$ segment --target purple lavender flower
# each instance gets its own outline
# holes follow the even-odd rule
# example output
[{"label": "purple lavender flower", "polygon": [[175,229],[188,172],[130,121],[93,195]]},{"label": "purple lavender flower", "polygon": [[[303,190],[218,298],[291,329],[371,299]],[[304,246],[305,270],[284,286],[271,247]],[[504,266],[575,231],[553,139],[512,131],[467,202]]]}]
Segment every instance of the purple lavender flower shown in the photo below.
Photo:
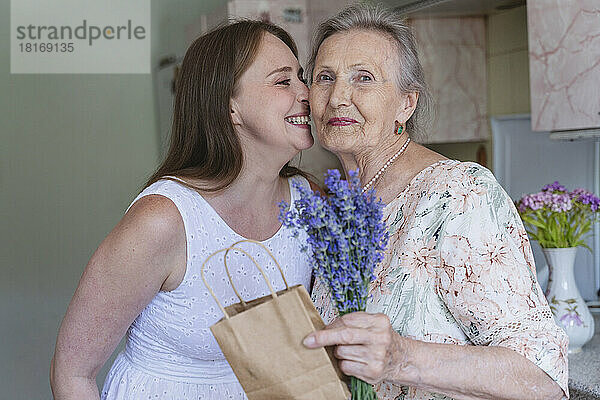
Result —
[{"label": "purple lavender flower", "polygon": [[[374,268],[382,260],[388,237],[385,224],[382,220],[384,204],[380,200],[376,200],[374,188],[363,194],[357,171],[349,171],[348,181],[342,180],[339,170],[329,170],[325,182],[330,195],[326,198],[305,188],[294,181],[294,187],[301,193],[295,209],[287,211],[289,205],[284,202],[280,203],[280,219],[284,226],[291,228],[297,233],[299,229],[307,232],[307,245],[302,249],[312,256],[314,275],[329,287],[333,301],[340,315],[365,310],[370,282],[374,279]],[[356,377],[350,377],[352,399],[359,400],[377,399],[372,386]]]},{"label": "purple lavender flower", "polygon": [[329,286],[336,308],[341,315],[351,312],[366,310],[369,284],[374,278],[373,269],[382,259],[388,237],[385,225],[382,221],[384,204],[376,199],[374,189],[363,194],[357,171],[350,171],[348,181],[342,180],[339,170],[329,170],[325,182],[330,196],[326,198],[295,183],[295,188],[300,192],[300,198],[296,204],[296,210],[286,211],[288,206],[284,201],[280,205],[280,219],[284,225],[295,230],[305,230],[308,237],[307,241],[308,245],[305,249],[312,257],[315,276]]}]

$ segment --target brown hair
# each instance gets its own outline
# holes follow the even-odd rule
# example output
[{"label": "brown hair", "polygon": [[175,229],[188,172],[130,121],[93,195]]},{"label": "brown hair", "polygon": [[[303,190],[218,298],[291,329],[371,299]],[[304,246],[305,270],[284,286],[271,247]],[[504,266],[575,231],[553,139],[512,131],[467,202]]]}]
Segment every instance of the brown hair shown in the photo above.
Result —
[{"label": "brown hair", "polygon": [[[169,149],[163,162],[146,183],[146,187],[166,176],[195,178],[208,183],[200,188],[187,183],[186,186],[205,191],[217,191],[225,188],[237,178],[243,165],[243,151],[238,137],[235,132],[230,113],[230,100],[234,94],[240,77],[253,62],[265,33],[270,33],[283,41],[298,58],[298,53],[295,43],[289,34],[278,26],[265,22],[250,20],[241,20],[218,27],[199,37],[190,45],[183,60],[176,84],[173,119]],[[298,174],[306,176],[303,172],[287,163],[278,174],[283,177],[290,177]]]}]

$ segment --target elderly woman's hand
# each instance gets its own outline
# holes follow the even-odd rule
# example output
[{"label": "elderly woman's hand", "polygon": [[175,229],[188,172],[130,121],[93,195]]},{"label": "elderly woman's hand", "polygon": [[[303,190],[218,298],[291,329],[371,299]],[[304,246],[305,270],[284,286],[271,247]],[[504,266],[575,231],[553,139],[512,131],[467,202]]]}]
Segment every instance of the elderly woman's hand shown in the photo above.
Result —
[{"label": "elderly woman's hand", "polygon": [[334,355],[340,360],[339,364],[341,371],[347,375],[354,376],[368,383],[375,384],[392,376],[398,376],[400,371],[407,365],[408,346],[410,346],[410,340],[402,337],[392,329],[388,315],[382,314],[371,314],[364,312],[355,312],[343,316],[337,319],[323,330],[311,333],[305,338],[304,343],[307,347],[312,348],[335,345]]}]

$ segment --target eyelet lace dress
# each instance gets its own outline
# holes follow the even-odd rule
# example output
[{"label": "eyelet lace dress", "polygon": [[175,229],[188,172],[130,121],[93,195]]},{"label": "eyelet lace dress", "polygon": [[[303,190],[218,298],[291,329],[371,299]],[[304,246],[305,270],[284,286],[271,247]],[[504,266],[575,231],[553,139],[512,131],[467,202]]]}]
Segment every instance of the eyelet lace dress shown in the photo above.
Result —
[{"label": "eyelet lace dress", "polygon": [[[160,180],[142,191],[131,204],[144,196],[155,194],[167,197],[175,204],[183,219],[187,245],[187,262],[185,275],[179,287],[169,292],[159,292],[143,310],[128,329],[125,350],[120,353],[109,371],[101,393],[101,400],[140,400],[144,399],[181,400],[217,400],[228,399],[239,400],[247,398],[220,349],[209,328],[224,316],[201,280],[200,266],[210,254],[244,238],[233,231],[199,193],[171,180]],[[282,267],[289,285],[302,284],[309,290],[311,267],[308,259],[300,249],[306,238],[302,235],[295,239],[289,229],[282,226],[275,235],[262,242],[273,254]],[[261,297],[270,293],[261,274],[247,257],[239,253],[230,258],[229,266],[237,289],[245,300]],[[224,307],[239,302],[227,278],[221,257],[214,257],[205,268],[205,277]],[[243,243],[239,246],[249,252],[265,270],[275,290],[286,288],[277,267],[263,250],[249,243]],[[292,208],[299,195],[290,183],[298,179],[304,187],[309,188],[308,181],[301,177],[289,178]]]},{"label": "eyelet lace dress", "polygon": [[[536,278],[534,261],[527,235],[512,201],[488,170],[475,163],[443,160],[428,167],[415,176],[405,190],[383,210],[390,237],[384,260],[375,271],[376,279],[371,283],[367,312],[389,315],[392,326],[400,335],[427,342],[467,345],[503,346],[518,352],[546,372],[568,395],[567,336],[554,321],[549,307]],[[384,381],[375,387],[380,400],[442,400],[450,397]],[[336,317],[327,288],[318,279],[311,295],[326,324]]]}]

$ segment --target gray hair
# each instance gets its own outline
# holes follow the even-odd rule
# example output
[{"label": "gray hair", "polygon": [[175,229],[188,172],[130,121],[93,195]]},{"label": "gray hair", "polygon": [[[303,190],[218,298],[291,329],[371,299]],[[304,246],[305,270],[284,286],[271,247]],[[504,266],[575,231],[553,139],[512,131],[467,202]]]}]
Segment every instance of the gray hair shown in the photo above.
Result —
[{"label": "gray hair", "polygon": [[374,5],[359,3],[347,7],[334,16],[320,23],[314,35],[313,39],[311,55],[307,65],[308,79],[312,84],[312,76],[318,51],[324,40],[336,33],[359,29],[369,30],[382,33],[391,39],[396,45],[398,52],[399,67],[396,76],[396,84],[400,93],[418,92],[419,96],[416,108],[412,116],[407,122],[407,130],[412,139],[421,140],[425,137],[433,109],[433,104],[430,92],[425,82],[423,70],[418,57],[416,42],[410,27],[400,15],[379,5]]}]

